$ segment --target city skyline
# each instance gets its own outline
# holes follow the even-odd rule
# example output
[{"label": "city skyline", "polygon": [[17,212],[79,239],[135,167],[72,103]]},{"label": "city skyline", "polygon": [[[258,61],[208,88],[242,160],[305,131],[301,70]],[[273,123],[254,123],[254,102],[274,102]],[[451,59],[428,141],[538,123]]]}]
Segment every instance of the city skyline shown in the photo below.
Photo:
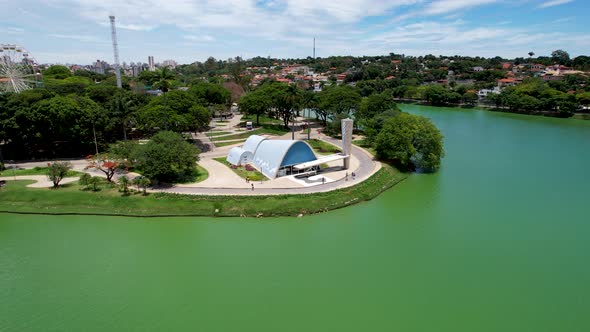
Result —
[{"label": "city skyline", "polygon": [[410,55],[447,55],[525,57],[530,50],[537,55],[549,55],[554,49],[564,49],[574,56],[587,53],[590,44],[582,13],[590,11],[590,4],[580,0],[525,0],[517,1],[495,0],[443,0],[429,1],[419,0],[381,1],[375,4],[367,0],[343,0],[335,4],[310,1],[276,0],[256,1],[252,0],[200,1],[171,0],[163,3],[151,0],[138,3],[86,0],[78,1],[66,0],[40,1],[26,0],[18,3],[2,1],[3,10],[0,14],[0,26],[1,42],[23,45],[40,63],[54,63],[91,64],[98,59],[113,62],[108,15],[116,15],[121,62],[146,62],[149,56],[154,56],[157,63],[171,58],[181,64],[206,60],[209,55],[221,60],[237,56],[245,58],[258,56],[284,58],[304,58],[312,55],[315,37],[317,57],[337,55],[378,55],[392,52]]}]

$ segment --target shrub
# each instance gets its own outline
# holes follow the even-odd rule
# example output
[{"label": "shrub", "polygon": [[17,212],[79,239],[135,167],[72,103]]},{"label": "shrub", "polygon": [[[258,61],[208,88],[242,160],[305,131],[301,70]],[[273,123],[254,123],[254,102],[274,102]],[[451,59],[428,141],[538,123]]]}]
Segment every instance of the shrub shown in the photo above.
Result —
[{"label": "shrub", "polygon": [[54,162],[48,167],[47,176],[49,180],[53,182],[53,184],[54,188],[58,187],[61,180],[65,177],[67,173],[72,167],[71,163],[69,162]]},{"label": "shrub", "polygon": [[85,173],[81,175],[79,179],[79,184],[86,187],[85,188],[85,189],[89,189],[88,188],[90,184],[90,180],[92,176],[90,174],[86,173]]}]

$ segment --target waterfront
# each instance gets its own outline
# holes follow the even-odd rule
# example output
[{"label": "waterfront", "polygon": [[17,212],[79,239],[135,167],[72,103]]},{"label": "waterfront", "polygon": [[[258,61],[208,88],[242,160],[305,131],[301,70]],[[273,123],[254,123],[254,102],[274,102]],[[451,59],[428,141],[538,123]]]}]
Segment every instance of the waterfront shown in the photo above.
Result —
[{"label": "waterfront", "polygon": [[62,331],[66,330],[117,331],[201,330],[206,331],[365,331],[382,330],[419,331],[581,331],[590,329],[590,267],[587,263],[590,250],[587,203],[590,192],[590,180],[586,174],[590,159],[590,122],[470,110],[437,108],[402,104],[403,110],[432,118],[445,136],[446,157],[438,174],[414,175],[373,201],[324,214],[299,219],[185,218],[157,219],[0,215],[0,318],[0,331]]}]

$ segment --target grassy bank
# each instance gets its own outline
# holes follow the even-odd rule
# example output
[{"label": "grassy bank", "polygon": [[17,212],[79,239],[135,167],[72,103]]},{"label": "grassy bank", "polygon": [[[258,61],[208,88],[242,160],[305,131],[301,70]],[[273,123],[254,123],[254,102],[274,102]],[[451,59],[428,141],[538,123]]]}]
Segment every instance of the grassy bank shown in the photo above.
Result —
[{"label": "grassy bank", "polygon": [[252,135],[261,135],[265,134],[276,135],[281,135],[287,133],[288,131],[278,126],[272,127],[266,127],[253,130],[246,131],[232,135],[222,136],[211,137],[211,141],[215,142],[220,141],[243,139],[247,138]]},{"label": "grassy bank", "polygon": [[[7,169],[1,172],[0,171],[0,176],[12,176],[35,175],[47,175],[48,167],[35,167],[31,169]],[[66,173],[66,177],[70,177],[79,176],[84,173],[76,171],[70,170]]]},{"label": "grassy bank", "polygon": [[317,153],[321,155],[328,155],[337,153],[341,153],[341,149],[327,142],[316,139],[313,139],[309,140],[304,141],[309,144],[314,150]]},{"label": "grassy bank", "polygon": [[235,173],[244,179],[248,178],[252,181],[267,181],[268,179],[263,174],[256,170],[250,171],[246,170],[246,168],[242,166],[236,168],[232,168],[230,163],[227,162],[225,157],[221,157],[217,158],[213,159],[223,164],[229,168]]},{"label": "grassy bank", "polygon": [[384,165],[381,170],[367,180],[355,186],[330,192],[300,195],[254,196],[204,196],[157,193],[144,196],[140,194],[122,195],[117,188],[105,188],[99,192],[83,191],[78,184],[70,184],[58,189],[37,189],[24,187],[32,181],[9,181],[5,187],[0,190],[0,211],[15,213],[113,215],[132,216],[250,216],[295,216],[301,213],[305,215],[323,212],[348,206],[372,199],[406,178],[406,174],[401,173],[388,165]]},{"label": "grassy bank", "polygon": [[372,145],[367,142],[366,139],[358,139],[360,140],[356,140],[352,141],[352,144],[361,147],[367,151],[374,156],[376,155],[376,152]]},{"label": "grassy bank", "polygon": [[206,136],[211,137],[225,135],[231,134],[233,132],[223,131],[211,131],[213,132],[208,132],[207,131]]},{"label": "grassy bank", "polygon": [[226,141],[216,142],[214,143],[216,147],[222,147],[237,144],[243,143],[247,140],[245,139],[242,139],[238,140]]}]

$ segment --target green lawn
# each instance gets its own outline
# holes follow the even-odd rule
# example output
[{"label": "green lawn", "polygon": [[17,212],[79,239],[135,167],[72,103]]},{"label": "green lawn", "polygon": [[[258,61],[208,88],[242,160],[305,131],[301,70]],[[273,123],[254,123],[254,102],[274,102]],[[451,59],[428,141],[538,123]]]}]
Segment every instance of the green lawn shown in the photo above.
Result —
[{"label": "green lawn", "polygon": [[197,174],[194,182],[201,182],[206,180],[209,176],[209,174],[207,170],[201,166],[197,164],[196,169]]},{"label": "green lawn", "polygon": [[[0,176],[9,176],[38,175],[47,175],[47,172],[48,168],[46,167],[34,167],[36,168],[28,169],[17,169],[15,170],[11,169],[7,169],[1,172],[0,171]],[[66,177],[70,177],[79,176],[84,173],[80,172],[71,170],[66,174]]]},{"label": "green lawn", "polygon": [[337,153],[341,153],[341,149],[327,142],[316,139],[313,139],[309,140],[304,141],[309,144],[314,150],[317,153],[321,155],[328,155]]},{"label": "green lawn", "polygon": [[241,139],[243,140],[229,141],[216,142],[214,143],[216,147],[221,147],[236,144],[240,143],[244,143],[246,140],[247,139]]},{"label": "green lawn", "polygon": [[[188,174],[180,175],[178,177],[174,183],[196,183],[201,182],[207,179],[209,175],[208,171],[204,168],[197,164],[195,169],[192,173]],[[142,175],[143,173],[141,169],[135,168],[132,171],[135,173]]]},{"label": "green lawn", "polygon": [[[268,117],[268,115],[264,114],[259,117],[259,121],[260,125],[264,126],[265,125],[282,125],[283,123],[282,119],[277,119]],[[254,115],[243,115],[241,119],[240,126],[246,127],[245,126],[247,121],[248,122],[252,122],[254,126],[257,126],[256,121],[256,116]]]},{"label": "green lawn", "polygon": [[371,199],[405,179],[408,176],[387,165],[383,165],[382,169],[367,180],[355,186],[325,193],[298,195],[256,196],[211,196],[181,195],[161,193],[150,194],[146,196],[136,193],[125,196],[117,188],[108,186],[97,192],[82,190],[78,184],[69,184],[57,189],[47,189],[25,188],[32,181],[8,181],[5,187],[0,190],[0,211],[15,213],[66,214],[118,215],[135,216],[260,216],[295,216],[299,214],[313,214],[344,207]]},{"label": "green lawn", "polygon": [[361,140],[356,140],[352,141],[352,144],[356,145],[363,148],[367,151],[374,156],[376,155],[376,151],[375,150],[371,145],[367,143],[365,139],[359,139]]},{"label": "green lawn", "polygon": [[238,139],[247,138],[252,135],[261,135],[265,134],[276,135],[280,135],[284,134],[289,131],[281,127],[273,126],[268,127],[260,128],[253,130],[245,131],[237,134],[220,137],[214,137],[210,140],[214,142],[221,141],[231,140]]},{"label": "green lawn", "polygon": [[221,135],[231,134],[231,132],[225,131],[214,131],[212,132],[207,132],[206,135],[208,137],[220,136]]},{"label": "green lawn", "polygon": [[252,171],[248,171],[243,167],[233,168],[230,166],[232,165],[227,162],[225,157],[218,157],[220,158],[215,158],[213,159],[225,165],[229,168],[235,173],[237,174],[244,179],[248,178],[253,181],[267,181],[268,179],[263,174],[256,170]]}]

